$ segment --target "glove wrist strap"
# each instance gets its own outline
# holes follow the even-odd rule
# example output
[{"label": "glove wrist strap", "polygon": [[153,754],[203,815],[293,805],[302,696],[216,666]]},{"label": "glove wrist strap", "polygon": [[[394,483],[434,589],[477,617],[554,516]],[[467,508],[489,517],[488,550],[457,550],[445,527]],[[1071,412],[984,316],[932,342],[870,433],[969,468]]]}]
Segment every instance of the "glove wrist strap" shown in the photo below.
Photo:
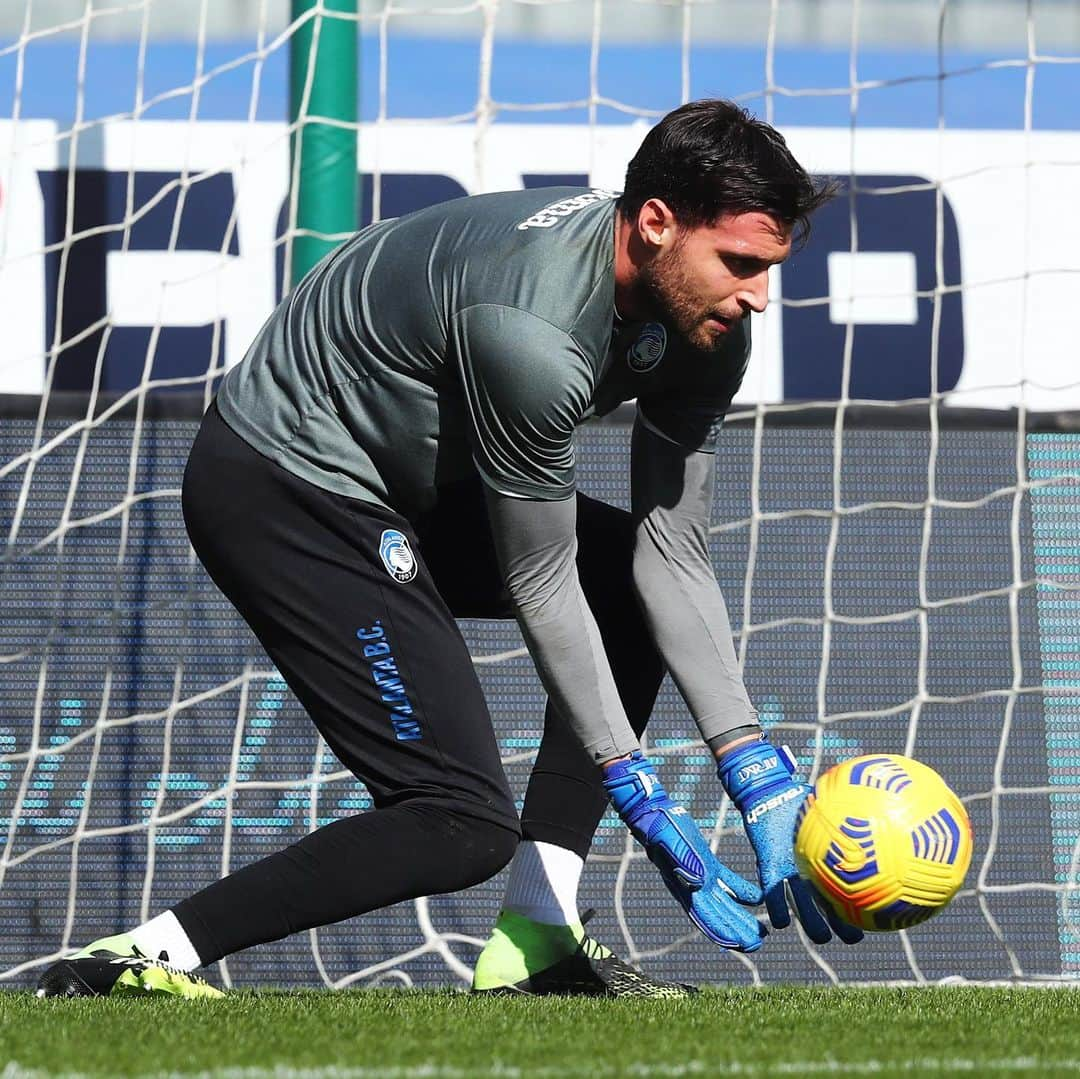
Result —
[{"label": "glove wrist strap", "polygon": [[669,801],[667,794],[656,775],[651,764],[640,751],[635,751],[628,760],[616,762],[604,771],[603,785],[613,806],[626,823],[633,824],[645,813],[658,808]]},{"label": "glove wrist strap", "polygon": [[738,810],[744,814],[758,803],[770,797],[791,784],[795,768],[795,762],[787,746],[774,747],[766,740],[764,733],[760,741],[742,746],[726,754],[718,763],[718,775],[725,790]]}]

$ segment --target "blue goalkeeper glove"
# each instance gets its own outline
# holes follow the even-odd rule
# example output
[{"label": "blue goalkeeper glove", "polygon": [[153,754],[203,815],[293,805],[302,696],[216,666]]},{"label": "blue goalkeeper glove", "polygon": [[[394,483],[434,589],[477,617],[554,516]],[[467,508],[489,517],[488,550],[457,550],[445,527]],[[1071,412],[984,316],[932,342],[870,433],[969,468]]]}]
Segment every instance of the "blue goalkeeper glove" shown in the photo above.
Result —
[{"label": "blue goalkeeper glove", "polygon": [[605,771],[604,786],[616,810],[659,870],[666,886],[700,930],[713,942],[736,951],[750,952],[759,949],[767,930],[752,913],[737,904],[756,905],[763,899],[759,888],[724,866],[715,856],[689,814],[668,797],[649,762],[637,751],[629,760],[617,762]]},{"label": "blue goalkeeper glove", "polygon": [[794,841],[798,812],[811,788],[794,780],[795,763],[787,747],[775,748],[763,739],[731,750],[718,761],[718,772],[725,790],[743,817],[746,833],[757,858],[759,879],[771,923],[777,929],[790,925],[788,890],[799,919],[809,938],[816,943],[826,943],[834,934],[846,943],[853,945],[863,938],[862,930],[842,921],[825,902],[816,903],[813,887],[800,877],[794,858]]}]

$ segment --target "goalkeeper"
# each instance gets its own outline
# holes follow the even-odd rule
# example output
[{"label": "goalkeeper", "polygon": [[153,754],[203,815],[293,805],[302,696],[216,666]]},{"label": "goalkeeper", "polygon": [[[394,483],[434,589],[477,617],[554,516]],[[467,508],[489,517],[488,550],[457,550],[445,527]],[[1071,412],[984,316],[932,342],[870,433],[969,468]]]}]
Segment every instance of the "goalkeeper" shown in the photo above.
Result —
[{"label": "goalkeeper", "polygon": [[[38,986],[43,995],[153,989],[185,996],[217,994],[190,972],[236,951],[413,898],[463,889],[489,878],[515,857],[505,908],[477,965],[474,989],[500,991],[683,994],[688,988],[650,979],[586,937],[576,909],[576,878],[608,799],[653,860],[675,900],[711,942],[749,953],[766,932],[750,908],[765,899],[773,926],[789,924],[788,894],[812,940],[832,935],[792,863],[793,818],[804,795],[785,758],[765,741],[740,677],[724,603],[712,572],[707,542],[716,433],[748,362],[748,314],[766,307],[768,268],[783,261],[828,191],[812,182],[775,130],[728,102],[702,100],[675,110],[650,131],[629,167],[622,196],[594,189],[531,190],[471,197],[370,226],[323,260],[277,308],[240,364],[228,373],[190,451],[182,503],[191,541],[209,574],[245,618],[337,757],[368,786],[374,810],[321,827],[289,847],[220,879],[129,933],[103,939],[47,969]],[[638,744],[665,670],[670,672],[718,763],[720,779],[743,816],[758,863],[758,883],[747,882],[719,863],[691,819],[668,798]],[[455,617],[516,617],[549,698],[544,734],[519,823],[485,702]],[[632,398],[638,401],[630,463],[632,510],[629,514],[574,491],[574,428]]]}]

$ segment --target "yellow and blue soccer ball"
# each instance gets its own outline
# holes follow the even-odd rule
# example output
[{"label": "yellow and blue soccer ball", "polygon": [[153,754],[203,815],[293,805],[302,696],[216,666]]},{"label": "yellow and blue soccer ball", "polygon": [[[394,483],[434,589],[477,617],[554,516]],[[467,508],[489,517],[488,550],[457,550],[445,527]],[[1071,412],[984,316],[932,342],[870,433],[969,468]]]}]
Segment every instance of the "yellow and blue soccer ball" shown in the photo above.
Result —
[{"label": "yellow and blue soccer ball", "polygon": [[867,931],[887,931],[908,928],[926,920],[943,908],[961,887],[972,856],[972,827],[962,803],[936,771],[917,761],[894,753],[856,757],[836,765],[820,777],[802,807],[796,824],[795,854],[800,873],[811,881],[840,918]]}]

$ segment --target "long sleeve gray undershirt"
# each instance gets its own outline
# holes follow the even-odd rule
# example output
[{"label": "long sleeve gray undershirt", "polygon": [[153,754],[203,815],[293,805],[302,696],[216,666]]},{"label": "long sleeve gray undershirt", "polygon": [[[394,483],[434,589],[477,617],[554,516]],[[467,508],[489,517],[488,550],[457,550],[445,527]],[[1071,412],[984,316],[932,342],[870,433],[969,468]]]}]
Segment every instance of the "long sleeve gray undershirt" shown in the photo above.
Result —
[{"label": "long sleeve gray undershirt", "polygon": [[490,520],[497,554],[521,629],[546,691],[558,710],[565,716],[590,756],[598,764],[630,753],[641,748],[623,709],[596,623],[582,590],[576,569],[576,497],[554,501],[524,500],[487,489]]},{"label": "long sleeve gray undershirt", "polygon": [[704,739],[715,749],[730,731],[756,727],[759,720],[746,692],[734,647],[727,609],[710,561],[708,534],[714,490],[715,454],[684,449],[650,429],[639,414],[632,433],[632,502],[636,539],[633,563],[634,585],[653,638]]},{"label": "long sleeve gray undershirt", "polygon": [[[713,488],[715,455],[686,450],[647,428],[639,417],[633,435],[632,491],[636,533],[632,581],[657,647],[699,727],[703,739],[716,747],[730,731],[756,728],[757,715],[747,696],[738,666],[726,606],[712,570],[707,539]],[[579,583],[576,566],[576,500],[540,501],[507,496],[488,489],[488,504],[496,550],[522,631],[544,687],[597,764],[640,748],[622,706],[596,624]]]}]

